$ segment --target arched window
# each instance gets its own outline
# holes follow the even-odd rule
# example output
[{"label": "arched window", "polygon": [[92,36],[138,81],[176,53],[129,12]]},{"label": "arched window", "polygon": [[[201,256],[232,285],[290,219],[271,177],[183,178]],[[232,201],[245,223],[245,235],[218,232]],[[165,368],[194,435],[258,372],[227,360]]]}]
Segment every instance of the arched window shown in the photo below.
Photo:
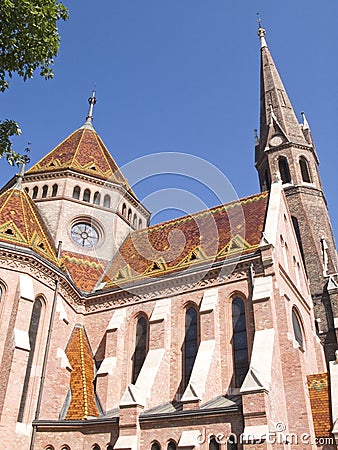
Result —
[{"label": "arched window", "polygon": [[123,203],[122,208],[122,214],[125,218],[126,216],[126,212],[127,210],[126,205],[127,204]]},{"label": "arched window", "polygon": [[310,177],[308,161],[302,155],[299,160],[299,161],[301,172],[303,182],[311,183],[311,177]]},{"label": "arched window", "polygon": [[143,316],[139,318],[137,323],[136,330],[135,350],[132,358],[133,362],[133,366],[132,383],[135,384],[144,362],[148,351],[148,320]]},{"label": "arched window", "polygon": [[55,183],[52,187],[52,197],[56,197],[58,190],[58,185],[56,184]]},{"label": "arched window", "polygon": [[136,214],[134,214],[133,219],[133,226],[136,230],[137,222],[137,218]]},{"label": "arched window", "polygon": [[233,336],[233,343],[234,365],[235,379],[236,387],[241,387],[249,367],[248,354],[247,338],[246,325],[245,306],[243,300],[239,298],[235,298],[232,303],[232,314]]},{"label": "arched window", "polygon": [[29,188],[27,187],[25,187],[25,191],[28,195],[29,193]]},{"label": "arched window", "polygon": [[85,189],[83,196],[83,201],[88,202],[90,202],[90,191],[89,189]]},{"label": "arched window", "polygon": [[167,450],[177,450],[177,446],[175,442],[173,441],[171,441],[168,443]]},{"label": "arched window", "polygon": [[132,212],[130,208],[128,210],[128,217],[127,218],[129,222],[131,222],[132,216]]},{"label": "arched window", "polygon": [[304,351],[304,341],[302,328],[298,313],[297,313],[295,308],[293,306],[292,313],[292,323],[293,325],[294,337],[296,341],[299,345],[300,350]]},{"label": "arched window", "polygon": [[38,188],[36,185],[33,189],[33,191],[32,198],[35,199],[37,198],[38,192]]},{"label": "arched window", "polygon": [[45,450],[55,450],[53,446],[49,445],[50,446],[47,446]]},{"label": "arched window", "polygon": [[28,333],[29,337],[30,350],[29,354],[26,368],[26,372],[23,385],[21,400],[18,415],[18,422],[23,422],[24,413],[27,397],[27,393],[29,385],[33,363],[33,358],[34,358],[36,342],[38,331],[41,313],[42,307],[42,303],[39,298],[35,300],[32,311]]},{"label": "arched window", "polygon": [[79,186],[75,186],[73,190],[73,198],[75,199],[79,199],[80,197],[80,188]]},{"label": "arched window", "polygon": [[190,306],[186,311],[185,320],[185,328],[184,351],[184,363],[183,367],[184,371],[184,388],[186,388],[189,382],[193,367],[197,354],[199,342],[199,334],[198,313],[195,307]]},{"label": "arched window", "polygon": [[100,204],[100,197],[101,197],[99,192],[95,192],[93,198],[93,204],[98,205]]},{"label": "arched window", "polygon": [[92,448],[92,450],[101,450],[100,446],[97,444],[95,444]]},{"label": "arched window", "polygon": [[279,156],[278,162],[279,170],[281,178],[283,184],[290,183],[291,183],[291,177],[288,162],[286,157],[282,156],[280,158]]},{"label": "arched window", "polygon": [[220,446],[216,439],[214,437],[211,441],[210,439],[209,446],[209,450],[220,450]]},{"label": "arched window", "polygon": [[46,185],[44,185],[42,189],[42,198],[46,198],[48,193],[48,186]]},{"label": "arched window", "polygon": [[138,224],[138,229],[141,229],[142,227],[142,221],[140,218]]},{"label": "arched window", "polygon": [[110,208],[110,197],[107,193],[104,197],[104,202],[103,206],[106,208]]},{"label": "arched window", "polygon": [[151,447],[151,450],[161,450],[161,448],[159,444],[160,443],[154,442]]},{"label": "arched window", "polygon": [[61,448],[61,450],[71,450],[69,446],[67,445],[63,445]]},{"label": "arched window", "polygon": [[3,289],[1,285],[0,286],[0,303],[1,303],[3,295]]}]

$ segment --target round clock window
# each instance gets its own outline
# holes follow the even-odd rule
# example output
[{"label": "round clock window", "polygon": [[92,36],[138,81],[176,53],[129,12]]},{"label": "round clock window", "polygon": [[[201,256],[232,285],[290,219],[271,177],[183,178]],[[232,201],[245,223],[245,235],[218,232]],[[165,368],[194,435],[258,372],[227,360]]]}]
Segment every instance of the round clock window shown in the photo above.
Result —
[{"label": "round clock window", "polygon": [[71,233],[72,238],[75,243],[81,247],[90,248],[94,247],[98,243],[99,239],[99,234],[95,227],[85,222],[76,223],[76,224],[72,226]]}]

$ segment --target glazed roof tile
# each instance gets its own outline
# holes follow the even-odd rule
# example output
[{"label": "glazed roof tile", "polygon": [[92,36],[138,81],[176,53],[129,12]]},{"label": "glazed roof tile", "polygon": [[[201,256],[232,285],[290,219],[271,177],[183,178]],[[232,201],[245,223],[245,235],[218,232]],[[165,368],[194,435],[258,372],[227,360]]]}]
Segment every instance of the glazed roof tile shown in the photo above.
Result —
[{"label": "glazed roof tile", "polygon": [[84,127],[75,131],[70,135],[37,163],[26,172],[30,174],[70,169],[106,180],[118,183],[124,186],[127,190],[132,191],[127,182],[122,174],[113,158],[100,137],[93,128]]},{"label": "glazed roof tile", "polygon": [[268,201],[268,191],[252,196],[191,215],[155,225],[146,229],[133,232],[125,241],[109,266],[103,278],[106,289],[138,279],[162,276],[172,272],[194,267],[199,264],[209,263],[256,251],[262,238]]},{"label": "glazed roof tile", "polygon": [[105,267],[107,263],[106,261],[101,261],[94,257],[86,256],[76,253],[66,251],[62,251],[62,259],[65,266],[78,289],[85,292],[91,292],[95,286],[97,282],[103,273]]},{"label": "glazed roof tile", "polygon": [[4,191],[0,196],[0,241],[31,249],[41,256],[58,265],[58,261],[55,246],[52,238],[46,226],[43,221],[35,204],[31,199],[25,190],[14,188]]},{"label": "glazed roof tile", "polygon": [[95,400],[94,383],[94,362],[92,353],[85,330],[82,325],[76,325],[70,338],[66,351],[67,356],[72,369],[70,380],[71,399],[65,419],[68,420],[81,420],[86,419],[90,416],[95,417],[99,417],[99,412]]},{"label": "glazed roof tile", "polygon": [[328,373],[320,373],[313,375],[307,375],[307,381],[311,407],[315,434],[317,438],[327,437],[331,437],[332,424],[331,415],[330,394],[329,377]]}]

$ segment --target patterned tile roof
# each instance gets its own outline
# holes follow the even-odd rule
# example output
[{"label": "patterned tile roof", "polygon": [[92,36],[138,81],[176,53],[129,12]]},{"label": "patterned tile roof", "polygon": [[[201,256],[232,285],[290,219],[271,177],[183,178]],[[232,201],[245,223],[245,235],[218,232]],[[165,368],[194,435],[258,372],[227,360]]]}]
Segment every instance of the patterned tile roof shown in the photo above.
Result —
[{"label": "patterned tile roof", "polygon": [[93,128],[80,128],[70,135],[37,163],[26,172],[30,174],[45,172],[49,172],[62,169],[71,169],[106,180],[108,180],[124,185],[127,190],[131,190],[126,180],[123,176],[114,160],[102,140]]},{"label": "patterned tile roof", "polygon": [[65,419],[68,420],[80,420],[87,419],[88,416],[99,417],[99,412],[95,400],[94,383],[94,362],[92,353],[85,330],[82,325],[76,325],[71,336],[66,350],[66,354],[73,370],[72,370],[70,379],[71,399]]},{"label": "patterned tile roof", "polygon": [[162,276],[175,271],[181,271],[199,264],[210,263],[257,250],[261,240],[264,226],[268,199],[268,191],[191,215],[155,225],[144,230],[136,231],[128,237],[111,263],[103,279],[106,284],[105,289],[137,279]]},{"label": "patterned tile roof", "polygon": [[330,404],[330,397],[329,378],[328,373],[321,373],[313,375],[308,375],[307,380],[313,419],[314,428],[315,434],[317,438],[324,437],[330,437],[332,426]]},{"label": "patterned tile roof", "polygon": [[107,263],[106,261],[100,261],[96,258],[88,256],[84,256],[80,254],[64,251],[62,253],[62,260],[64,264],[75,284],[81,291],[87,292],[91,292],[95,286],[97,282],[101,276]]},{"label": "patterned tile roof", "polygon": [[23,247],[30,248],[40,255],[57,265],[59,265],[53,240],[46,226],[43,221],[35,204],[28,195],[25,190],[14,188],[3,192],[0,196],[0,241]]}]

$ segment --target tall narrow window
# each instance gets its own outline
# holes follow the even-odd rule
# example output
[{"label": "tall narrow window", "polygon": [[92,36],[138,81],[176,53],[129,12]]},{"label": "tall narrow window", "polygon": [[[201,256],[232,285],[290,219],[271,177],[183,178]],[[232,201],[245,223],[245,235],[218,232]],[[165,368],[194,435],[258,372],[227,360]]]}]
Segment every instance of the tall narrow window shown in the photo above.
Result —
[{"label": "tall narrow window", "polygon": [[85,189],[83,196],[83,201],[88,202],[90,202],[90,191],[89,189]]},{"label": "tall narrow window", "polygon": [[33,199],[37,198],[39,189],[37,186],[34,186],[33,189],[33,193],[32,197]]},{"label": "tall narrow window", "polygon": [[133,219],[133,226],[136,230],[137,224],[137,218],[136,214],[134,214]]},{"label": "tall narrow window", "polygon": [[297,240],[302,258],[305,267],[305,259],[303,247],[302,242],[299,225],[298,219],[294,216],[291,216],[292,222]]},{"label": "tall narrow window", "polygon": [[167,450],[177,450],[177,446],[175,442],[173,441],[171,441],[168,443]]},{"label": "tall narrow window", "polygon": [[107,193],[104,197],[104,202],[103,206],[106,208],[110,208],[110,197]]},{"label": "tall narrow window", "polygon": [[123,203],[122,208],[122,214],[125,218],[126,216],[126,212],[127,210],[126,205],[127,204]]},{"label": "tall narrow window", "polygon": [[130,208],[128,210],[128,217],[127,217],[129,222],[131,222],[132,216],[132,212]]},{"label": "tall narrow window", "polygon": [[95,192],[93,198],[93,202],[95,205],[99,205],[100,203],[100,194],[99,192]]},{"label": "tall narrow window", "polygon": [[299,161],[301,172],[303,182],[306,182],[311,183],[311,179],[309,171],[308,161],[303,157],[304,156],[300,157]]},{"label": "tall narrow window", "polygon": [[184,388],[186,388],[189,382],[193,367],[197,354],[199,342],[199,334],[198,317],[198,313],[195,307],[189,307],[186,312],[185,319],[185,329],[184,352],[184,379],[183,377],[184,384]]},{"label": "tall narrow window", "polygon": [[288,162],[286,157],[281,156],[278,160],[279,170],[281,178],[283,184],[290,183],[291,183],[291,177]]},{"label": "tall narrow window", "polygon": [[25,377],[23,385],[21,400],[19,410],[17,422],[22,422],[23,420],[25,407],[27,398],[27,394],[32,368],[35,351],[36,343],[41,313],[42,307],[42,303],[40,299],[36,299],[34,303],[29,327],[29,337],[30,351],[27,364]]},{"label": "tall narrow window", "polygon": [[58,185],[56,184],[55,183],[52,187],[52,197],[56,197],[58,190]]},{"label": "tall narrow window", "polygon": [[154,442],[151,447],[151,450],[161,450],[161,448],[159,444],[160,443]]},{"label": "tall narrow window", "polygon": [[300,321],[300,320],[296,311],[294,307],[292,310],[292,323],[293,325],[294,337],[296,341],[299,345],[300,350],[304,350],[304,342],[302,328]]},{"label": "tall narrow window", "polygon": [[233,336],[233,345],[234,363],[234,367],[236,387],[240,387],[242,384],[247,373],[249,366],[248,355],[247,336],[246,327],[245,306],[243,300],[239,298],[235,298],[232,303],[232,314]]},{"label": "tall narrow window", "polygon": [[0,286],[0,303],[1,303],[3,295],[3,289],[1,285]]},{"label": "tall narrow window", "polygon": [[29,188],[27,187],[25,187],[25,190],[28,195],[29,193]]},{"label": "tall narrow window", "polygon": [[141,229],[142,227],[142,221],[140,218],[138,224],[138,229]]},{"label": "tall narrow window", "polygon": [[42,189],[42,198],[46,198],[48,193],[48,186],[46,185],[44,185]]},{"label": "tall narrow window", "polygon": [[210,441],[209,446],[209,450],[220,450],[220,446],[216,439],[214,438]]},{"label": "tall narrow window", "polygon": [[133,356],[133,368],[132,383],[135,384],[144,362],[148,351],[148,320],[143,316],[138,319],[136,330],[136,335],[135,348]]},{"label": "tall narrow window", "polygon": [[73,190],[73,198],[75,199],[79,199],[80,197],[80,188],[79,186],[75,186]]}]

